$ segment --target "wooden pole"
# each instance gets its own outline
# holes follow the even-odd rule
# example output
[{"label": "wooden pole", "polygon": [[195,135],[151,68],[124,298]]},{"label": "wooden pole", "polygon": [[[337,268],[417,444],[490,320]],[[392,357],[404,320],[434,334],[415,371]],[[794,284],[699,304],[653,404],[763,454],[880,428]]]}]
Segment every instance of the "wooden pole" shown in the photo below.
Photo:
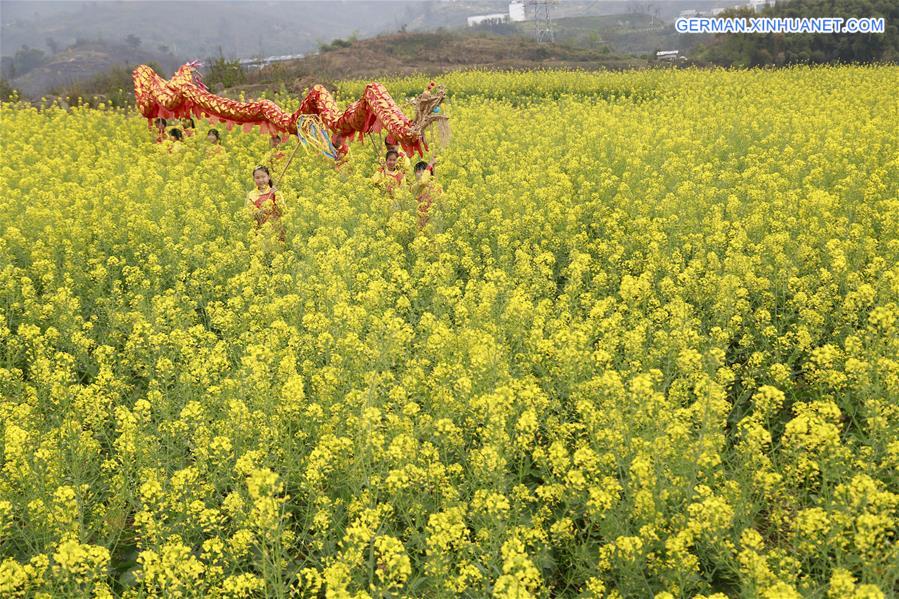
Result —
[{"label": "wooden pole", "polygon": [[288,169],[297,151],[302,144],[298,136],[297,140],[297,144],[295,148],[284,167],[281,174],[275,182],[273,186],[277,187],[277,184],[280,184]]}]

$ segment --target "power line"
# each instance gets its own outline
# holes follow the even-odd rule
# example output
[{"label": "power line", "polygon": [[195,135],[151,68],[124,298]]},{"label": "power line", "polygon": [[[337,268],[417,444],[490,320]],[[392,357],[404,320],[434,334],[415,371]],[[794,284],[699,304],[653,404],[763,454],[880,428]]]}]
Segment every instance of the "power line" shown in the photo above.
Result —
[{"label": "power line", "polygon": [[538,42],[543,42],[554,43],[554,32],[552,18],[551,7],[557,4],[558,0],[527,0],[526,6],[532,9],[535,23],[535,34]]}]

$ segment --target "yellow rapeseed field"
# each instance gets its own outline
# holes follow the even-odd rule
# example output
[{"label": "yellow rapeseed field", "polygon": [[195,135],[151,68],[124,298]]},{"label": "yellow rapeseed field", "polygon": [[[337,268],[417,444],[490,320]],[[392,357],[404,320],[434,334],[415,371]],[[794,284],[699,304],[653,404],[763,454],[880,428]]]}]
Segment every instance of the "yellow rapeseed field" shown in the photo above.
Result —
[{"label": "yellow rapeseed field", "polygon": [[[153,143],[145,119],[122,109],[0,106],[0,596],[7,597],[706,597],[869,599],[895,596],[899,572],[899,68],[882,66],[740,71],[663,70],[632,73],[447,74],[453,142],[438,155],[437,177],[445,190],[420,231],[413,197],[384,198],[368,182],[383,146],[354,144],[349,165],[337,172],[321,157],[300,153],[280,187],[285,242],[270,227],[255,230],[243,200],[269,144],[259,133],[223,132],[223,153],[207,150],[204,125],[177,150]],[[426,78],[385,82],[398,99],[418,93]],[[343,101],[359,93],[361,82],[342,85]]]}]

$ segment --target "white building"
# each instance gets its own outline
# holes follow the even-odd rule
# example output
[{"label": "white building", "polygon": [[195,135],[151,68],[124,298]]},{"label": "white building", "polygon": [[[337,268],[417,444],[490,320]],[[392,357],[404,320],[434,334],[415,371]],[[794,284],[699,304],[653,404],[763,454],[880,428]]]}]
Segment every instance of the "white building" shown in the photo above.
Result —
[{"label": "white building", "polygon": [[512,0],[509,4],[509,22],[522,22],[527,20],[525,6],[524,2],[521,0]]},{"label": "white building", "polygon": [[509,15],[506,13],[496,13],[492,14],[471,16],[467,18],[467,23],[469,27],[481,24],[495,24],[504,23],[509,21]]},{"label": "white building", "polygon": [[508,13],[498,13],[483,15],[476,15],[467,18],[467,23],[469,27],[481,24],[495,24],[513,22],[522,22],[527,20],[526,8],[524,0],[510,0],[508,7]]},{"label": "white building", "polygon": [[679,56],[679,50],[671,50],[669,51],[657,51],[656,56],[657,60],[677,61]]},{"label": "white building", "polygon": [[286,55],[239,59],[239,63],[240,65],[249,69],[257,69],[274,63],[300,59],[304,57],[304,54],[295,54],[293,55]]},{"label": "white building", "polygon": [[774,7],[777,0],[749,0],[747,6],[753,9],[754,12],[761,12],[764,8],[769,6]]}]

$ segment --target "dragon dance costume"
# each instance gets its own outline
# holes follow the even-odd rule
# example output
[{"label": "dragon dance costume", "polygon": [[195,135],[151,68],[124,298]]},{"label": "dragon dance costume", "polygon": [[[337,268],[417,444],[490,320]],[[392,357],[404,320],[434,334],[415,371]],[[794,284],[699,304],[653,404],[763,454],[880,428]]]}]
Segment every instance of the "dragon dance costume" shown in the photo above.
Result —
[{"label": "dragon dance costume", "polygon": [[[410,157],[417,151],[421,156],[428,148],[422,132],[434,122],[445,129],[447,118],[438,111],[446,91],[433,83],[416,99],[416,116],[411,120],[404,115],[382,84],[375,82],[366,85],[361,98],[340,112],[332,95],[321,85],[314,85],[295,112],[287,113],[270,100],[241,102],[212,94],[195,74],[199,63],[189,63],[182,66],[170,80],[164,80],[148,65],[140,65],[132,73],[137,108],[151,123],[154,118],[179,118],[202,117],[214,123],[221,122],[229,128],[238,124],[248,130],[256,125],[267,134],[299,134],[306,143],[311,143],[336,160],[346,153],[346,141],[362,140],[366,134],[387,132]],[[330,132],[331,136],[307,135],[308,130],[318,131],[322,128]]]}]

